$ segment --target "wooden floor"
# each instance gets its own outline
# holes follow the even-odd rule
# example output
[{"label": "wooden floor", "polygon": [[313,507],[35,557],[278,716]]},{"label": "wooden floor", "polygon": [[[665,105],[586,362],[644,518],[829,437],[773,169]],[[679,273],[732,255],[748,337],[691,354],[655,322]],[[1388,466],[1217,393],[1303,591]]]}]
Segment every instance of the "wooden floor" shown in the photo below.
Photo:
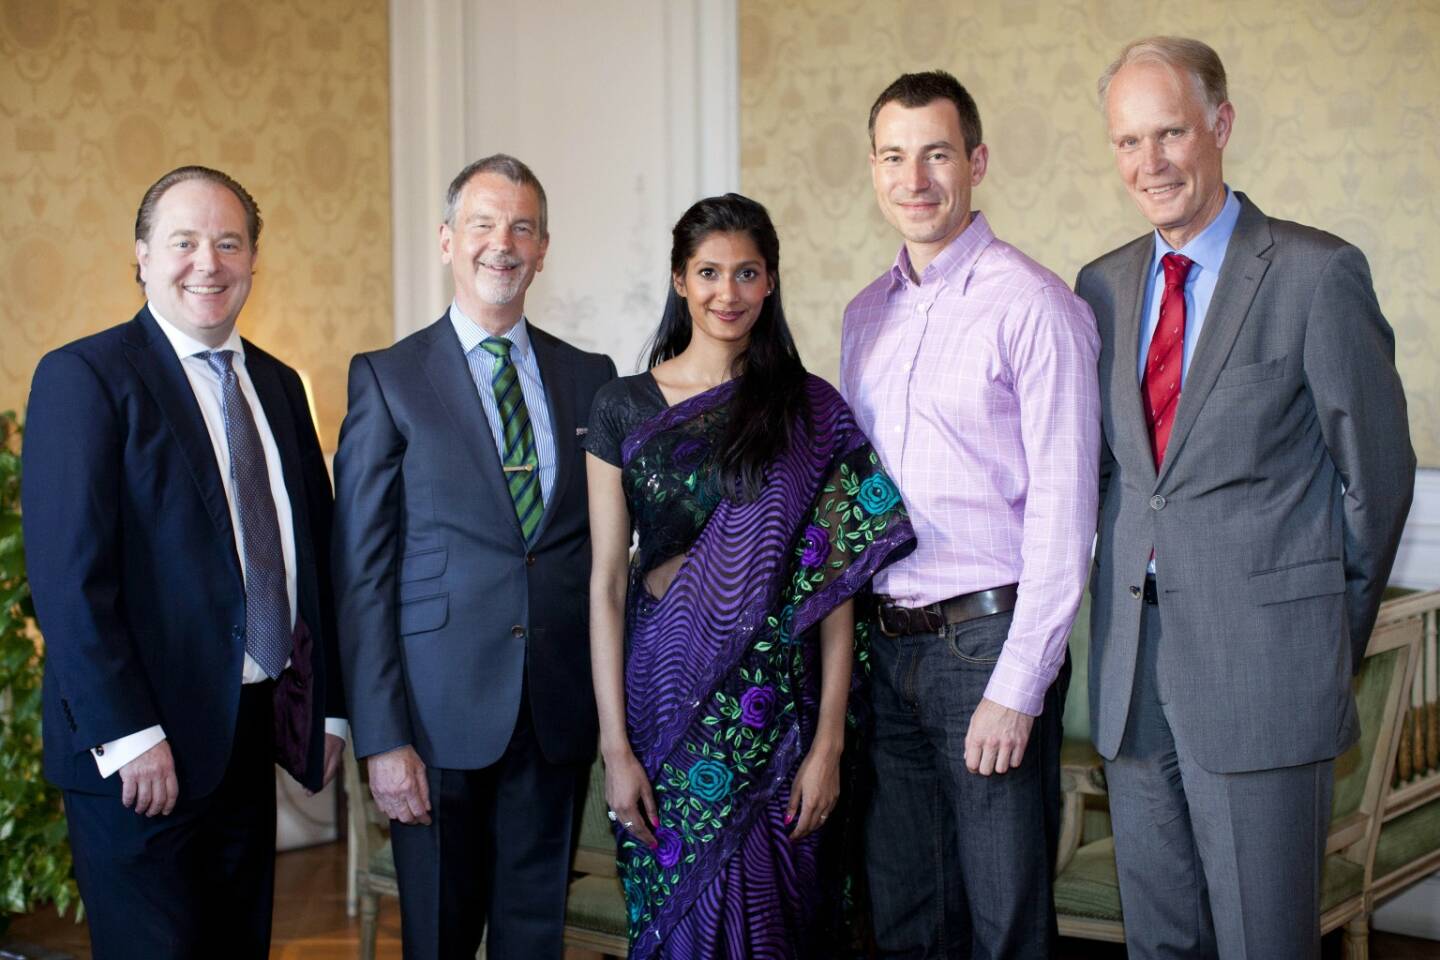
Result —
[{"label": "wooden floor", "polygon": [[[349,960],[357,956],[359,921],[346,916],[344,898],[346,864],[344,846],[338,843],[281,854],[277,857],[276,898],[271,958],[277,960]],[[88,960],[90,953],[86,927],[56,917],[51,910],[15,919],[6,938],[0,938],[0,947],[16,943],[36,945],[48,953]],[[1371,960],[1440,960],[1440,943],[1381,933],[1371,933]],[[401,960],[399,915],[397,902],[382,897],[377,960]],[[1124,960],[1124,946],[1065,940],[1056,954],[1056,960]],[[1325,941],[1324,960],[1340,960],[1338,932]],[[597,954],[568,950],[565,960],[600,960]]]}]

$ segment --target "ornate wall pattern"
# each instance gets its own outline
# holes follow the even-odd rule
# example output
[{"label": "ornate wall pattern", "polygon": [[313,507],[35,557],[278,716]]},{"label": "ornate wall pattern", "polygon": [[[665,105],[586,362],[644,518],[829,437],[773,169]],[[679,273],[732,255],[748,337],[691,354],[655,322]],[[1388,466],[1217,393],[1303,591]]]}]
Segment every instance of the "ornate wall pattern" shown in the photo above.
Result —
[{"label": "ornate wall pattern", "polygon": [[1440,467],[1440,285],[1431,261],[1440,244],[1440,116],[1440,4],[1433,0],[1278,0],[1270,5],[1228,0],[1186,7],[1155,0],[1011,0],[979,3],[915,0],[878,4],[854,0],[741,0],[741,167],[744,190],[770,207],[783,241],[786,306],[809,367],[833,379],[838,368],[838,331],[843,307],[853,294],[890,265],[900,240],[879,215],[868,175],[866,121],[873,98],[900,72],[942,67],[956,74],[977,99],[991,152],[989,172],[974,197],[998,233],[1070,281],[1085,262],[1147,230],[1114,170],[1094,89],[1095,79],[1128,40],[1162,31],[1200,37],[1215,47],[1225,61],[1238,120],[1227,154],[1227,180],[1270,214],[1327,229],[1358,245],[1369,257],[1380,301],[1397,334],[1398,365],[1407,389],[1414,442],[1422,466]]},{"label": "ornate wall pattern", "polygon": [[314,389],[324,446],[332,449],[344,409],[349,356],[391,342],[390,175],[388,27],[386,0],[262,0],[176,4],[149,0],[0,0],[0,190],[7,201],[0,205],[0,409],[23,406],[34,367],[43,351],[129,318],[144,300],[133,280],[133,219],[143,190],[168,169],[188,162],[218,167],[234,176],[254,194],[265,220],[254,287],[239,324],[243,335],[307,373]]}]

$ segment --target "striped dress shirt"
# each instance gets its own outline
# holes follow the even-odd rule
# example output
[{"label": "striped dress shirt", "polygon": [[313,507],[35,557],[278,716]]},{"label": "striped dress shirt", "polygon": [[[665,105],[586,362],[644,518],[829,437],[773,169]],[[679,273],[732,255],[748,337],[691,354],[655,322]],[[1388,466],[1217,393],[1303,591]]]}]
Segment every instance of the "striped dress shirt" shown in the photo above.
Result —
[{"label": "striped dress shirt", "polygon": [[[555,484],[556,454],[551,415],[540,371],[528,333],[527,320],[523,317],[502,337],[512,342],[510,357],[516,369],[535,438],[543,503],[548,510]],[[504,431],[492,383],[496,358],[478,346],[490,334],[467,316],[452,301],[449,316],[464,353],[502,462],[504,458]]]},{"label": "striped dress shirt", "polygon": [[875,589],[906,606],[921,606],[978,590],[1019,583],[1012,626],[984,695],[1002,705],[1035,716],[1064,659],[1066,642],[1085,587],[1096,526],[1100,421],[1097,364],[1099,341],[1092,312],[1057,276],[994,236],[984,216],[977,212],[966,229],[913,281],[908,253],[903,245],[892,267],[858,294],[844,312],[840,388],[904,496],[919,541],[915,552],[876,575]]}]

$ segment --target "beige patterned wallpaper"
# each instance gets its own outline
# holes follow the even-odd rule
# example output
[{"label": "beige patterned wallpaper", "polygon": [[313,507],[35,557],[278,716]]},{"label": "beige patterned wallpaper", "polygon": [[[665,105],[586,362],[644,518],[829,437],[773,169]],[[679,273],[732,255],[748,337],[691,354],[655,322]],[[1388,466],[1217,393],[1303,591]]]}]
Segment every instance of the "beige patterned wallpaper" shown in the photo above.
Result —
[{"label": "beige patterned wallpaper", "polygon": [[742,189],[771,208],[782,238],[786,306],[809,367],[832,378],[838,367],[838,327],[845,302],[888,266],[900,243],[877,209],[868,174],[866,122],[873,98],[900,72],[942,67],[956,74],[977,99],[991,152],[989,172],[974,198],[999,234],[1071,281],[1082,264],[1147,229],[1115,173],[1094,91],[1094,80],[1128,40],[1162,31],[1196,36],[1216,47],[1226,65],[1237,114],[1235,134],[1227,150],[1227,180],[1270,214],[1327,229],[1357,244],[1369,258],[1381,303],[1397,333],[1399,366],[1408,394],[1414,443],[1422,465],[1440,468],[1440,270],[1432,265],[1440,243],[1440,4],[1433,0],[1222,0],[1186,5],[1154,0],[1000,0],[960,3],[949,0],[740,0]]},{"label": "beige patterned wallpaper", "polygon": [[168,169],[189,162],[218,167],[232,174],[254,194],[265,220],[255,285],[240,321],[242,334],[305,372],[313,384],[324,444],[332,448],[344,408],[349,356],[392,340],[387,0],[274,0],[170,2],[159,0],[0,0],[0,281],[0,410],[21,407],[38,357],[54,346],[129,318],[144,300],[133,280],[133,220],[143,190]]}]

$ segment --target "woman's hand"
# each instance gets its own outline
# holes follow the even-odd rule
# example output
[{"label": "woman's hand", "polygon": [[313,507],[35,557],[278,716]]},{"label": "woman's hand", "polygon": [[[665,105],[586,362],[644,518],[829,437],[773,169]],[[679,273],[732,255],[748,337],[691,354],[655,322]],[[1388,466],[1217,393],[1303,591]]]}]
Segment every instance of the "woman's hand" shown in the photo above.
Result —
[{"label": "woman's hand", "polygon": [[836,806],[839,794],[839,772],[840,750],[823,744],[817,741],[801,763],[793,784],[785,820],[786,824],[794,823],[790,838],[793,842],[819,829]]},{"label": "woman's hand", "polygon": [[613,760],[607,757],[605,763],[605,794],[608,807],[621,827],[653,850],[658,845],[652,830],[659,825],[658,810],[651,785],[644,769],[631,750],[626,749],[623,754]]}]

